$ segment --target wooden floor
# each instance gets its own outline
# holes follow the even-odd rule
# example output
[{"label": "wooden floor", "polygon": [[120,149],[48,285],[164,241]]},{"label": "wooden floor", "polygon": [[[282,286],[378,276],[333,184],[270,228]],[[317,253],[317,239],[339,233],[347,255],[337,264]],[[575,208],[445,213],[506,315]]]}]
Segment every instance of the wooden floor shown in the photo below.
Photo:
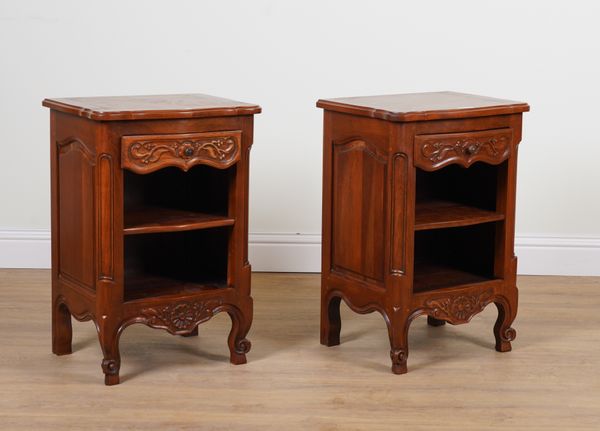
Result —
[{"label": "wooden floor", "polygon": [[362,429],[443,430],[600,430],[600,278],[550,277],[520,277],[520,311],[515,325],[518,335],[511,353],[495,353],[492,329],[497,310],[491,305],[468,325],[430,328],[423,317],[413,322],[410,333],[409,374],[397,376],[390,373],[389,347],[385,324],[379,314],[355,315],[343,306],[342,345],[330,348],[319,345],[319,275],[254,274],[255,320],[250,336],[253,346],[246,365],[229,365],[226,338],[230,323],[225,313],[200,326],[200,337],[182,338],[136,324],[126,330],[122,338],[122,385],[105,387],[100,366],[101,356],[93,323],[74,323],[74,354],[58,358],[50,353],[50,297],[49,272],[44,270],[0,270],[0,430],[132,429],[247,430],[259,429],[346,430]]}]

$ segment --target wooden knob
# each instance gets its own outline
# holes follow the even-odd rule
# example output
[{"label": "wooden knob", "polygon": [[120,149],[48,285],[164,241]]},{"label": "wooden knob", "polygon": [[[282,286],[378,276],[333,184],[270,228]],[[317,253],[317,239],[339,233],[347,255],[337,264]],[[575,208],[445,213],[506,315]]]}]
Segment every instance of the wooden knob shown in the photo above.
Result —
[{"label": "wooden knob", "polygon": [[465,150],[466,153],[470,155],[474,154],[477,152],[478,146],[475,144],[470,144]]}]

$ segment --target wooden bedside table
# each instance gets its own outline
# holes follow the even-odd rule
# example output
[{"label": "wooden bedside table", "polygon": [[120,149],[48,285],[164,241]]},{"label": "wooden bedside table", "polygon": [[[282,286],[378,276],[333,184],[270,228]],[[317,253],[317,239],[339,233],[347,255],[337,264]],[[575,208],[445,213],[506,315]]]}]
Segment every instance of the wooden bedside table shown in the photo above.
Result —
[{"label": "wooden bedside table", "polygon": [[397,374],[407,373],[408,327],[416,317],[425,314],[431,326],[466,323],[489,304],[495,303],[499,314],[494,329],[497,351],[509,351],[517,332],[510,327],[517,313],[516,260],[514,253],[514,227],[517,150],[521,137],[522,113],[530,109],[525,103],[451,92],[441,92],[319,100],[317,106],[324,109],[323,212],[321,343],[328,346],[339,345],[341,324],[339,309],[342,298],[353,311],[360,313],[380,312],[387,323],[391,348],[392,371]]},{"label": "wooden bedside table", "polygon": [[228,341],[231,363],[244,364],[251,344],[246,338],[252,322],[252,299],[250,295],[250,267],[247,254],[249,153],[253,137],[253,115],[260,112],[260,106],[203,95],[183,95],[45,99],[42,105],[51,108],[52,265],[52,349],[56,355],[71,354],[71,315],[80,321],[94,320],[104,356],[102,367],[107,385],[118,384],[120,367],[119,338],[124,328],[136,322],[179,335],[195,335],[199,324],[224,310],[231,316],[232,326]]}]

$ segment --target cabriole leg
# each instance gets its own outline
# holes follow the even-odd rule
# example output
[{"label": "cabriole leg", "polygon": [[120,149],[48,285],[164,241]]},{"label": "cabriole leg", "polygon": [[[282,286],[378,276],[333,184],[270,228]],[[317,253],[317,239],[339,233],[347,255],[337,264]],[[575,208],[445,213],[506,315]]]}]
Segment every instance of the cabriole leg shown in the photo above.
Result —
[{"label": "cabriole leg", "polygon": [[325,297],[322,297],[321,310],[321,325],[320,336],[321,344],[328,346],[340,345],[341,320],[340,313],[340,309],[341,297],[334,296],[329,298]]},{"label": "cabriole leg", "polygon": [[495,304],[498,310],[498,317],[494,327],[494,332],[496,343],[495,347],[498,352],[506,352],[511,351],[511,343],[516,337],[516,330],[511,327],[514,317],[507,302],[503,301],[497,301]]},{"label": "cabriole leg", "polygon": [[120,333],[117,327],[111,328],[108,324],[104,324],[104,327],[99,327],[99,338],[104,357],[101,364],[102,369],[105,375],[105,385],[115,385],[120,383],[119,373],[121,361],[119,349],[119,343]]},{"label": "cabriole leg", "polygon": [[[251,317],[249,317],[241,312],[238,308],[232,307],[227,311],[232,321],[232,327],[228,339],[228,344],[230,351],[230,363],[237,365],[244,364],[247,362],[246,355],[250,350],[251,346],[251,342],[245,338],[249,331],[252,321]],[[251,316],[251,309],[248,314]]]},{"label": "cabriole leg", "polygon": [[403,374],[407,373],[408,343],[408,330],[409,322],[402,316],[395,316],[395,318],[388,320],[388,329],[391,347],[390,356],[392,363],[392,372],[395,374]]},{"label": "cabriole leg", "polygon": [[72,353],[72,328],[71,315],[68,309],[64,303],[55,301],[52,310],[52,350],[55,355],[64,355]]}]

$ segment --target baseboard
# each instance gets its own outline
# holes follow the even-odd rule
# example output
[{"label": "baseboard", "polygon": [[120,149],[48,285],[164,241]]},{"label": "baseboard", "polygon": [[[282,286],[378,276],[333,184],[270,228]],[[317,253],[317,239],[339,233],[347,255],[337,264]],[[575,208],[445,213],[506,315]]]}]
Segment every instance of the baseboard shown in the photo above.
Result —
[{"label": "baseboard", "polygon": [[533,235],[517,235],[515,242],[515,253],[518,257],[518,273],[524,275],[564,275],[587,276],[600,276],[600,237],[555,236]]},{"label": "baseboard", "polygon": [[320,272],[321,268],[321,235],[317,234],[293,234],[261,233],[261,234],[249,234],[249,259],[252,265],[253,271],[278,272]]},{"label": "baseboard", "polygon": [[[551,236],[545,235],[518,235],[516,239],[516,253],[519,258],[518,274],[600,276],[600,237]],[[279,272],[320,272],[320,234],[261,233],[250,234],[249,243],[250,261],[254,271]],[[0,230],[0,268],[50,268],[50,233],[46,230],[7,230]]]},{"label": "baseboard", "polygon": [[0,268],[50,268],[51,260],[50,231],[46,230],[0,230]]}]

